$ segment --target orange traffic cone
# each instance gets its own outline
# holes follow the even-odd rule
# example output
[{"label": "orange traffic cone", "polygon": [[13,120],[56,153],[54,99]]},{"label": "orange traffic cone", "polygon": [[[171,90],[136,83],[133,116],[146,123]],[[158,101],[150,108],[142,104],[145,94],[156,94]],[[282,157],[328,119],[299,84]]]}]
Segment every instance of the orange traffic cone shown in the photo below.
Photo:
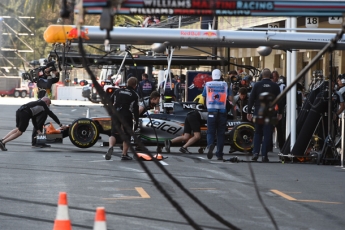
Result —
[{"label": "orange traffic cone", "polygon": [[71,230],[72,228],[71,223],[69,219],[68,209],[67,202],[67,196],[66,192],[60,192],[59,197],[57,212],[56,218],[54,222],[54,226],[53,230]]},{"label": "orange traffic cone", "polygon": [[93,230],[107,230],[106,221],[105,212],[105,208],[103,207],[99,207],[96,209],[95,220]]}]

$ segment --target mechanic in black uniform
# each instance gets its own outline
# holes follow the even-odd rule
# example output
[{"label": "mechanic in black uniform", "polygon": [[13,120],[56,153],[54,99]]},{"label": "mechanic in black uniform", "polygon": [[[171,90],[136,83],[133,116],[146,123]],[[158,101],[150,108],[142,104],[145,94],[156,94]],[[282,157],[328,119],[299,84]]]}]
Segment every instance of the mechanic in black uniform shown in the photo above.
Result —
[{"label": "mechanic in black uniform", "polygon": [[250,93],[248,93],[247,88],[243,87],[242,86],[239,90],[238,95],[237,94],[234,98],[234,103],[236,107],[236,116],[239,116],[242,122],[252,122],[247,119],[248,105],[249,97]]},{"label": "mechanic in black uniform", "polygon": [[[271,75],[271,71],[265,67],[262,72],[262,80],[256,83],[253,88],[250,95],[248,105],[248,110],[247,119],[251,121],[253,116],[252,111],[253,104],[255,107],[254,112],[254,116],[257,116],[260,106],[260,100],[259,100],[261,93],[267,92],[274,95],[276,98],[280,94],[280,90],[278,85],[270,79]],[[272,132],[273,128],[272,124],[268,123],[261,124],[255,123],[254,144],[252,161],[257,161],[261,148],[262,162],[269,162],[267,155],[268,149],[270,145],[272,137]],[[280,120],[282,116],[283,111],[284,107],[279,104],[279,110],[277,116],[278,120]]]},{"label": "mechanic in black uniform", "polygon": [[[277,140],[279,147],[281,150],[285,142],[285,136],[286,116],[286,111],[284,111],[283,114],[282,115],[282,119],[279,120],[275,126],[277,136]],[[278,84],[281,93],[285,89],[286,83],[285,85],[286,80],[285,77],[281,76],[280,76],[278,71],[274,70],[271,75],[271,80],[277,84]],[[273,152],[273,138],[272,136],[271,146],[270,144],[269,152]],[[284,110],[285,110],[286,106],[286,97],[285,97],[280,100],[284,100]]]},{"label": "mechanic in black uniform", "polygon": [[[43,79],[43,78],[38,81],[42,81],[47,83],[48,84],[43,84],[45,87],[41,86],[40,87],[44,87],[43,88],[39,88],[39,86],[42,83],[38,84],[37,83],[38,89],[38,99],[40,99],[51,93],[51,85],[55,83],[59,80],[59,72],[54,68],[56,67],[52,66],[44,70],[45,74],[44,76],[48,79]],[[41,133],[43,131],[43,127],[47,119],[48,114],[44,113],[41,113],[35,117],[38,129],[39,129]],[[37,130],[34,126],[31,137],[31,141],[32,147],[41,148],[51,147],[51,146],[44,143],[45,144],[37,144],[36,141]],[[46,89],[44,88],[49,87]]]},{"label": "mechanic in black uniform", "polygon": [[7,151],[5,144],[12,140],[16,139],[23,134],[26,130],[29,124],[30,119],[32,119],[33,126],[36,128],[38,134],[41,134],[41,132],[36,121],[36,117],[42,113],[46,114],[54,120],[59,126],[64,128],[57,117],[49,108],[51,101],[48,97],[44,97],[41,99],[36,101],[30,102],[21,106],[16,112],[16,128],[9,132],[5,137],[1,139],[0,143],[0,147],[3,151]]},{"label": "mechanic in black uniform", "polygon": [[[196,142],[201,138],[201,122],[203,121],[207,121],[207,118],[208,114],[207,110],[203,111],[194,110],[190,112],[186,115],[184,127],[184,132],[182,136],[179,136],[171,140],[167,139],[164,141],[166,151],[170,154],[170,148],[172,144],[179,143],[181,142],[186,143],[178,150],[180,151],[178,152],[191,154],[187,148]],[[191,137],[192,132],[193,136]]]},{"label": "mechanic in black uniform", "polygon": [[[134,113],[135,125],[134,130],[136,130],[138,126],[139,118],[139,112],[138,103],[139,97],[135,89],[137,86],[137,79],[134,77],[130,77],[127,81],[127,87],[118,89],[115,91],[112,97],[114,98],[114,107],[116,111],[118,111],[120,117],[117,117],[114,113],[111,118],[112,122],[111,135],[109,138],[109,148],[105,156],[105,160],[110,160],[113,152],[113,147],[115,146],[116,142],[115,134],[117,133],[116,127],[121,127],[124,132],[128,142],[130,142],[131,132],[127,128],[133,129],[133,115]],[[129,147],[126,141],[123,140],[122,160],[133,160],[127,153]]]},{"label": "mechanic in black uniform", "polygon": [[176,101],[181,102],[185,102],[185,94],[186,80],[185,82],[186,76],[183,74],[181,74],[181,76],[179,78],[175,88]]},{"label": "mechanic in black uniform", "polygon": [[[246,87],[242,87],[238,89],[238,94],[234,96],[233,104],[235,105],[234,112],[236,116],[236,120],[239,117],[242,122],[252,122],[247,119],[248,105],[249,97],[250,93],[248,93],[248,91]],[[230,148],[229,153],[232,153],[236,151],[231,145]]]},{"label": "mechanic in black uniform", "polygon": [[149,97],[144,97],[140,103],[139,101],[139,115],[141,116],[147,111],[151,109],[159,110],[158,109],[159,105],[160,95],[157,91],[153,91],[150,95]]}]

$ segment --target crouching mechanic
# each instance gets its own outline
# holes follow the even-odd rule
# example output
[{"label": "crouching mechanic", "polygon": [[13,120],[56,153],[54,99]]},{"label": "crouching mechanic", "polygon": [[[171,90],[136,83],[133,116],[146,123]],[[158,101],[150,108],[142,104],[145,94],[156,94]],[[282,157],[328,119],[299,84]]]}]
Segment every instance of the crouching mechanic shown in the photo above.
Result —
[{"label": "crouching mechanic", "polygon": [[141,116],[147,111],[151,109],[157,109],[157,107],[158,103],[159,105],[160,95],[157,91],[153,91],[150,95],[149,97],[144,97],[142,101],[142,102],[139,103],[139,115]]},{"label": "crouching mechanic", "polygon": [[[165,144],[165,148],[168,154],[169,152],[170,154],[170,146],[173,144],[182,142],[185,143],[179,150],[180,151],[178,152],[191,154],[187,148],[198,141],[201,137],[201,130],[200,128],[202,120],[206,121],[207,119],[208,111],[204,112],[196,110],[189,112],[186,117],[184,127],[184,134],[175,138],[171,140],[167,139],[164,144]],[[192,132],[193,132],[193,136],[191,137]]]},{"label": "crouching mechanic", "polygon": [[[135,89],[137,85],[137,79],[134,77],[130,77],[127,81],[127,87],[123,88],[117,89],[111,97],[114,98],[114,109],[118,112],[119,118],[113,113],[111,119],[112,122],[111,135],[109,138],[109,148],[105,156],[105,160],[110,160],[113,152],[113,148],[116,144],[116,140],[115,136],[117,132],[116,127],[121,128],[125,135],[127,140],[123,140],[122,160],[133,160],[127,153],[128,151],[131,134],[133,131],[133,115],[134,113],[135,125],[134,130],[136,130],[138,126],[139,118],[139,112],[138,103],[139,97]],[[128,130],[129,127],[132,130]]]},{"label": "crouching mechanic", "polygon": [[5,144],[17,138],[23,134],[26,130],[29,124],[30,119],[32,119],[32,123],[38,134],[42,134],[40,130],[37,126],[36,117],[42,114],[40,113],[45,113],[55,121],[61,127],[65,128],[60,122],[58,118],[49,108],[51,101],[48,97],[44,97],[41,99],[36,101],[30,102],[21,106],[16,112],[16,128],[9,132],[0,142],[0,147],[2,151],[7,151]]}]

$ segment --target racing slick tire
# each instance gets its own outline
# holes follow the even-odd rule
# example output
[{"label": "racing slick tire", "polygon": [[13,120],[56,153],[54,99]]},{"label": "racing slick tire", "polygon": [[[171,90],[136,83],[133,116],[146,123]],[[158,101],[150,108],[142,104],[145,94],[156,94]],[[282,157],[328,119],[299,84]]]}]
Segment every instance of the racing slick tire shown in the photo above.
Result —
[{"label": "racing slick tire", "polygon": [[86,118],[79,118],[72,123],[69,129],[69,136],[70,140],[76,147],[83,148],[87,148],[91,147],[98,141],[99,137],[99,130],[98,126],[96,122],[90,119]]},{"label": "racing slick tire", "polygon": [[229,137],[230,144],[235,150],[243,152],[251,152],[253,147],[254,133],[255,130],[254,125],[248,122],[246,122],[235,126],[231,131]]}]

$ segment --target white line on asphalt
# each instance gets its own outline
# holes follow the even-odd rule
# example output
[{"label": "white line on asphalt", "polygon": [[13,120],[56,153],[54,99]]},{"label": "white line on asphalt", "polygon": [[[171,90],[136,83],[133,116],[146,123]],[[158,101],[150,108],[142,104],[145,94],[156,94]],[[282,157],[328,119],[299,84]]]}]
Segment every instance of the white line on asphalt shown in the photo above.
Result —
[{"label": "white line on asphalt", "polygon": [[207,159],[203,157],[198,157],[196,158],[203,159]]},{"label": "white line on asphalt", "polygon": [[161,161],[159,162],[163,165],[167,165],[169,164],[163,161]]},{"label": "white line on asphalt", "polygon": [[[223,171],[221,171],[210,169],[204,168],[203,171],[207,172],[208,178],[213,177],[217,177],[222,176],[224,178],[228,178],[226,179],[230,180],[243,183],[244,182],[246,181],[240,179],[239,177],[232,175]],[[214,176],[213,174],[217,175],[218,176]]]},{"label": "white line on asphalt", "polygon": [[103,159],[105,160],[100,160],[88,161],[91,162],[100,162],[111,161],[115,161],[113,160],[107,160]]}]

